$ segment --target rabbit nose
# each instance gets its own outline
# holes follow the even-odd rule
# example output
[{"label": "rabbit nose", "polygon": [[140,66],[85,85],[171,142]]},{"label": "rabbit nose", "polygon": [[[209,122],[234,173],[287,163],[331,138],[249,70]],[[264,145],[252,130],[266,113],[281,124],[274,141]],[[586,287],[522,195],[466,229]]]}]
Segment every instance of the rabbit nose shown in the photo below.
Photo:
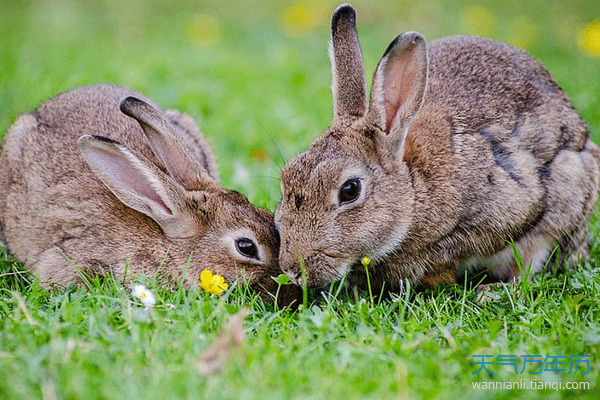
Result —
[{"label": "rabbit nose", "polygon": [[301,279],[301,271],[296,272],[290,271],[285,271],[286,275],[289,277],[290,281],[296,285],[300,285],[302,284]]},{"label": "rabbit nose", "polygon": [[299,263],[295,259],[290,250],[290,244],[287,239],[282,247],[280,254],[280,267],[283,272],[287,275],[292,283],[299,285],[301,277],[301,269]]},{"label": "rabbit nose", "polygon": [[290,281],[296,285],[301,285],[301,274],[302,276],[301,269],[299,263],[295,262],[287,263],[282,258],[280,266],[281,270],[289,277]]}]

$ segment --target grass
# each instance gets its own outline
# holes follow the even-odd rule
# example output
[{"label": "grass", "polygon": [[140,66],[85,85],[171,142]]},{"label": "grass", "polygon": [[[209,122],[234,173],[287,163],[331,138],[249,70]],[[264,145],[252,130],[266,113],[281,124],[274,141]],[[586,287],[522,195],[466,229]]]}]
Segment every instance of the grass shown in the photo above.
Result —
[{"label": "grass", "polygon": [[[475,301],[476,294],[458,285],[380,299],[377,293],[361,293],[335,285],[322,293],[311,292],[306,306],[296,311],[274,309],[237,285],[220,298],[198,290],[165,292],[149,277],[138,278],[157,294],[158,305],[147,311],[118,280],[92,281],[88,288],[51,292],[42,289],[12,257],[0,252],[0,399],[30,399],[299,398],[443,399],[454,398],[597,398],[600,385],[600,224],[596,217],[591,225],[592,255],[571,271],[555,275],[539,273],[531,282],[500,288],[485,305]],[[248,5],[214,1],[88,2],[0,0],[0,132],[5,132],[18,115],[32,110],[49,97],[73,87],[105,81],[133,88],[156,100],[163,108],[177,108],[195,117],[215,149],[224,185],[244,192],[255,204],[274,209],[280,198],[278,172],[287,159],[304,149],[331,119],[330,68],[327,57],[328,19],[337,2],[252,2]],[[356,1],[359,29],[368,76],[392,37],[405,30],[419,30],[431,39],[449,34],[477,33],[520,44],[541,60],[566,91],[587,123],[596,142],[600,141],[600,71],[597,58],[589,57],[577,46],[577,35],[585,24],[600,18],[600,11],[591,1],[548,2],[488,0],[475,9],[472,2],[390,1],[382,2]],[[476,371],[473,354],[562,356],[589,355],[589,374],[552,373],[532,375],[535,365],[518,375],[509,364],[488,366],[494,375]],[[231,316],[244,307],[252,312],[245,320],[246,346],[232,354],[220,375],[201,376],[195,368],[204,350],[212,344]],[[473,389],[473,383],[531,380],[549,383],[589,382],[591,389],[567,390]]]}]

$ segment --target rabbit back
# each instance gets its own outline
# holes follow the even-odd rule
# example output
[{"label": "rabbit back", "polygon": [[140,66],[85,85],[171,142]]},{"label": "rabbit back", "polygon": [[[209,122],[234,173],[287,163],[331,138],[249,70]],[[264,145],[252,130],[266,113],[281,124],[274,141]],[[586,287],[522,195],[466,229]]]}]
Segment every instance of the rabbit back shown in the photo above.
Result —
[{"label": "rabbit back", "polygon": [[[63,283],[73,283],[78,272],[64,261],[68,254],[73,265],[83,265],[98,272],[110,265],[118,265],[117,259],[123,254],[129,254],[139,237],[135,232],[146,232],[160,239],[160,232],[149,218],[126,207],[112,195],[83,162],[77,147],[77,140],[84,134],[100,135],[122,143],[157,165],[161,165],[153,153],[138,123],[119,111],[119,102],[124,96],[138,94],[129,90],[109,85],[96,85],[67,91],[47,101],[32,113],[23,115],[15,122],[6,135],[2,151],[0,173],[5,194],[0,201],[0,214],[9,250],[29,268],[34,268],[42,280]],[[123,226],[123,221],[128,221],[129,228]],[[144,98],[150,105],[155,103]],[[116,249],[123,245],[121,252]]]},{"label": "rabbit back", "polygon": [[[488,39],[459,36],[433,41],[429,46],[429,80],[422,110],[409,129],[404,157],[409,167],[425,176],[422,201],[417,201],[416,216],[426,216],[427,227],[420,232],[435,232],[431,227],[438,226],[433,251],[447,260],[464,259],[464,267],[478,263],[485,266],[501,264],[489,259],[500,249],[512,253],[506,245],[507,240],[516,241],[525,261],[534,261],[533,270],[541,268],[555,246],[560,244],[565,255],[576,252],[585,256],[587,223],[596,203],[599,184],[599,150],[589,139],[588,128],[575,111],[569,99],[543,66],[520,49]],[[432,221],[430,189],[434,186],[455,194],[456,202],[448,208],[456,218],[447,218],[448,213],[440,212]],[[499,278],[507,278],[510,272],[499,269]],[[468,257],[473,253],[485,256]]]}]

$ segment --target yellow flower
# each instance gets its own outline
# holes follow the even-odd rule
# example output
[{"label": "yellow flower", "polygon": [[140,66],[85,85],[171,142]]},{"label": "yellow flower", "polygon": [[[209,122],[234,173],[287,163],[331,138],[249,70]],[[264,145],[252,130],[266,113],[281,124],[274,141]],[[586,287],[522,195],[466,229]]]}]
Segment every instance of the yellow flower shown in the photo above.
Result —
[{"label": "yellow flower", "polygon": [[293,37],[303,37],[307,36],[324,20],[327,13],[327,4],[321,1],[315,0],[300,0],[294,5],[285,9],[280,17],[280,27],[284,34]]},{"label": "yellow flower", "polygon": [[368,257],[364,257],[361,259],[361,263],[365,268],[369,266],[371,262],[370,258]]},{"label": "yellow flower", "polygon": [[213,44],[218,40],[220,32],[219,21],[214,16],[205,14],[197,16],[187,24],[186,29],[187,38],[192,43],[201,46],[209,46]]},{"label": "yellow flower", "polygon": [[600,57],[600,19],[587,25],[579,32],[579,36],[578,40],[580,48],[584,51],[587,55],[595,57]]},{"label": "yellow flower", "polygon": [[201,272],[200,276],[201,280],[199,286],[208,292],[215,295],[220,295],[224,291],[228,289],[228,284],[224,282],[224,277],[216,274],[213,274],[211,270],[206,269]]},{"label": "yellow flower", "polygon": [[494,32],[495,26],[494,15],[488,10],[481,6],[470,6],[462,11],[461,19],[460,20],[462,28],[465,33],[482,36],[489,36]]}]

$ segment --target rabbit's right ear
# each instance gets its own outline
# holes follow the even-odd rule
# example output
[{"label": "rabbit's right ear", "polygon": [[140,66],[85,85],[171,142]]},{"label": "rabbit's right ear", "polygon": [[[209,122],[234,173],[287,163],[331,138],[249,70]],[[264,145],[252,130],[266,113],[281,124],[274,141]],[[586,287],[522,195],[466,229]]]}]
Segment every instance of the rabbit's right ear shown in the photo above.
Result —
[{"label": "rabbit's right ear", "polygon": [[347,119],[355,119],[364,116],[367,107],[365,71],[356,27],[356,16],[354,8],[348,4],[343,4],[336,9],[332,18],[330,56],[332,67],[333,81],[332,88],[334,104],[334,124]]},{"label": "rabbit's right ear", "polygon": [[384,151],[390,151],[397,156],[401,155],[408,126],[422,107],[428,80],[428,59],[425,38],[417,32],[408,32],[398,36],[389,46],[379,63],[375,71],[371,92],[371,96],[367,118],[369,119],[383,130],[386,136],[380,143],[387,147]]},{"label": "rabbit's right ear", "polygon": [[185,189],[172,180],[156,167],[150,163],[146,163],[139,159],[124,146],[117,142],[102,136],[83,135],[78,141],[79,150],[85,161],[96,175],[120,201],[129,207],[148,216],[158,223],[165,234],[170,237],[184,238],[198,234],[199,224],[187,210],[184,201]]},{"label": "rabbit's right ear", "polygon": [[161,112],[147,103],[135,97],[130,96],[122,99],[119,108],[124,114],[137,120],[149,141],[152,149],[157,158],[161,161],[171,176],[188,190],[202,190],[207,183],[216,183],[210,174],[190,152],[182,140],[174,131],[170,121],[165,118]]}]

